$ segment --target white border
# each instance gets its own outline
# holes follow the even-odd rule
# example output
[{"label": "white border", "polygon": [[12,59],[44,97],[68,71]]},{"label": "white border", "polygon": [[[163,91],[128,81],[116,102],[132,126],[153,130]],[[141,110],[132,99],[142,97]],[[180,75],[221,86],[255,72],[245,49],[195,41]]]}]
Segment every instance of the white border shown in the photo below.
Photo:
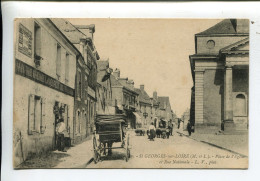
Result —
[{"label": "white border", "polygon": [[[207,2],[165,3],[49,3],[19,2],[2,2],[3,26],[3,44],[2,95],[3,99],[2,104],[2,157],[1,180],[32,180],[36,181],[47,180],[74,180],[78,179],[91,180],[153,180],[216,180],[220,181],[243,180],[259,180],[260,143],[259,139],[258,128],[260,128],[259,113],[259,106],[260,98],[258,90],[260,83],[260,76],[257,74],[260,67],[260,33],[260,18],[260,3],[256,2],[240,2],[236,3],[224,2]],[[249,170],[200,170],[172,169],[150,170],[146,169],[132,170],[88,170],[90,169],[74,170],[70,169],[64,170],[12,170],[12,105],[13,71],[13,19],[17,17],[59,17],[80,18],[89,17],[87,18],[98,17],[125,18],[127,17],[136,18],[140,17],[145,18],[248,18],[256,23],[251,24],[250,31],[250,94],[249,99],[250,130],[249,134],[250,140]]]}]

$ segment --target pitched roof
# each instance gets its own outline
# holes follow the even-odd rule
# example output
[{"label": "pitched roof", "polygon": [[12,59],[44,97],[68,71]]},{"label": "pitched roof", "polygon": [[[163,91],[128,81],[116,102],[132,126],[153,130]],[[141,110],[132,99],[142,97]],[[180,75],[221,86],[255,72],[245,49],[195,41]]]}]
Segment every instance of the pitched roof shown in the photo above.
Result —
[{"label": "pitched roof", "polygon": [[109,66],[109,62],[107,61],[97,61],[97,82],[101,85],[105,87],[107,87],[107,83],[106,81],[102,82],[102,80],[107,73],[106,70]]},{"label": "pitched roof", "polygon": [[111,82],[111,86],[124,86],[116,79],[117,78],[113,75],[110,76]]},{"label": "pitched roof", "polygon": [[51,20],[60,30],[71,42],[71,43],[76,44],[78,44],[79,43],[81,38],[86,38],[87,36],[79,30],[73,25],[68,21],[64,19],[60,18],[51,18]]},{"label": "pitched roof", "polygon": [[108,68],[109,68],[109,61],[105,60],[107,61],[102,60],[98,60],[97,63],[98,70],[104,70]]},{"label": "pitched roof", "polygon": [[159,106],[159,101],[154,99],[153,100],[153,105]]},{"label": "pitched roof", "polygon": [[[230,19],[226,19],[222,21],[213,26],[206,30],[195,35],[204,35],[221,34],[249,34],[249,20],[245,19],[236,19],[238,20]],[[239,23],[239,27],[238,25]]]},{"label": "pitched roof", "polygon": [[134,88],[134,89],[139,95],[139,102],[142,102],[147,104],[151,104],[150,98],[146,91],[145,90],[137,89],[139,88]]},{"label": "pitched roof", "polygon": [[169,99],[169,97],[159,97],[161,96],[158,97],[159,107],[161,109],[165,109],[168,107],[166,106],[170,104]]}]

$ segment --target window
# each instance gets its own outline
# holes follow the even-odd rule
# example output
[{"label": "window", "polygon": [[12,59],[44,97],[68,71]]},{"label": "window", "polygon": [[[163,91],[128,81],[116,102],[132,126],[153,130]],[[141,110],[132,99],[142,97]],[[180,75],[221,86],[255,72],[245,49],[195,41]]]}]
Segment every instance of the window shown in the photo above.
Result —
[{"label": "window", "polygon": [[61,47],[58,43],[57,45],[57,49],[56,62],[56,72],[57,78],[59,81],[61,74]]},{"label": "window", "polygon": [[67,53],[66,52],[66,56],[65,69],[65,84],[68,84],[69,80],[69,64],[70,60],[68,59],[70,59],[70,55]]},{"label": "window", "polygon": [[68,131],[69,128],[69,105],[65,104],[64,105],[64,112],[62,117],[64,118],[64,122]]},{"label": "window", "polygon": [[[81,114],[79,110],[77,113],[76,129],[76,132],[79,133],[81,132]],[[77,125],[77,123],[78,123],[78,124]]]},{"label": "window", "polygon": [[86,99],[88,95],[87,88],[88,83],[87,85],[87,83],[88,79],[87,81],[87,76],[85,75],[84,90],[85,88],[85,97]]},{"label": "window", "polygon": [[77,96],[80,98],[82,98],[82,77],[80,69],[77,69]]},{"label": "window", "polygon": [[34,60],[36,68],[40,66],[42,57],[41,56],[41,30],[40,26],[36,23],[34,25]]},{"label": "window", "polygon": [[36,23],[34,25],[34,52],[37,56],[41,56],[41,30],[40,26]]},{"label": "window", "polygon": [[31,95],[29,96],[28,113],[28,134],[30,135],[36,132],[37,133],[42,133],[42,135],[45,131],[46,126],[45,125],[45,99],[35,95]]}]

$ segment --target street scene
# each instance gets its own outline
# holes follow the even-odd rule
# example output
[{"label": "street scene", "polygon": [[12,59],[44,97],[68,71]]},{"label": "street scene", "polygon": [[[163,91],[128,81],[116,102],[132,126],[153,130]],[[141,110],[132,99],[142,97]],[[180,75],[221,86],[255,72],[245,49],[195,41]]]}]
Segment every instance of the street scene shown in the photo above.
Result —
[{"label": "street scene", "polygon": [[28,19],[14,19],[14,60],[13,165],[14,169],[37,168],[195,168],[231,168],[248,169],[248,144],[249,56],[249,21],[245,19],[223,19],[219,20],[203,19],[78,19],[44,18],[32,18]]}]

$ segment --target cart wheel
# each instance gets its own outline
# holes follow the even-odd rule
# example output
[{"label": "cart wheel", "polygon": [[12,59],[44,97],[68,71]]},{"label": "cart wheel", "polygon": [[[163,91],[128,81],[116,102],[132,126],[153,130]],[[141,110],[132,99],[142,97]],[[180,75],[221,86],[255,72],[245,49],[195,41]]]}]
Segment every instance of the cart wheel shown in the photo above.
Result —
[{"label": "cart wheel", "polygon": [[100,154],[99,156],[98,150],[97,141],[95,135],[93,138],[93,144],[94,158],[93,157],[94,161],[95,165],[99,160]]}]

